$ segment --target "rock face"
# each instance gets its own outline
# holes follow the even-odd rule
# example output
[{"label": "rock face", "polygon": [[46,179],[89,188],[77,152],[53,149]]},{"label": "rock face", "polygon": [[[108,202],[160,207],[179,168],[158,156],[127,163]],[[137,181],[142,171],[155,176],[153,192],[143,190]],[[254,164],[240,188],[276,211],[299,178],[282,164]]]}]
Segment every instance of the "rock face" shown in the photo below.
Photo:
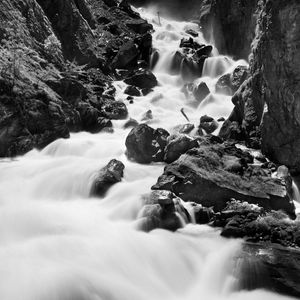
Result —
[{"label": "rock face", "polygon": [[125,167],[123,163],[117,160],[113,159],[104,167],[99,171],[95,180],[93,183],[90,194],[92,195],[90,196],[96,196],[103,197],[109,188],[114,184],[121,181],[121,180],[123,176],[123,172]]},{"label": "rock face", "polygon": [[131,69],[138,67],[138,60],[142,60],[147,67],[149,61],[152,43],[151,33],[147,32],[153,28],[124,2],[101,0],[97,1],[91,0],[3,0],[0,4],[0,66],[0,157],[23,154],[35,147],[40,149],[58,138],[68,138],[70,132],[83,130],[95,133],[112,126],[111,119],[126,119],[127,111],[125,104],[114,100],[115,91],[110,82],[117,77],[112,60],[119,66]]},{"label": "rock face", "polygon": [[226,202],[233,198],[251,203],[258,204],[267,210],[273,209],[277,211],[281,209],[290,215],[294,217],[294,206],[290,195],[291,187],[282,179],[272,178],[266,171],[251,165],[253,159],[250,154],[239,149],[233,145],[207,142],[207,138],[203,138],[199,148],[195,148],[180,156],[180,158],[171,164],[166,166],[163,174],[152,188],[156,190],[165,189],[173,192],[184,200],[199,203],[207,207],[213,206],[215,211],[219,211],[226,206]]},{"label": "rock face", "polygon": [[[231,55],[237,58],[242,58],[247,59],[250,53],[251,45],[255,35],[256,20],[257,20],[256,12],[258,0],[251,0],[247,1],[239,0],[214,0],[216,1],[208,0],[202,0],[200,8],[200,22],[204,30],[204,36],[208,41],[215,40],[217,49],[222,53]],[[211,30],[212,27],[215,30]]]},{"label": "rock face", "polygon": [[[224,39],[219,46],[219,50],[241,57],[244,51],[238,47],[230,48],[240,39],[241,33],[248,41],[253,39],[250,61],[250,73],[249,77],[235,94],[232,100],[235,105],[234,110],[226,124],[227,135],[221,130],[223,137],[236,135],[237,130],[250,147],[260,147],[260,142],[263,151],[270,159],[278,163],[286,165],[294,172],[300,172],[300,155],[298,150],[300,145],[299,129],[300,119],[300,112],[298,102],[300,87],[299,81],[300,75],[299,63],[300,59],[299,51],[300,21],[299,15],[300,5],[298,1],[273,1],[269,0],[259,1],[243,1],[234,0],[230,1],[215,1],[207,6],[207,10],[202,13],[203,22],[210,20],[223,25],[214,31],[216,35],[222,30]],[[231,19],[231,16],[244,15],[240,23],[237,17]],[[236,132],[232,134],[228,130],[231,126]],[[252,25],[255,20],[257,20],[256,31]],[[235,21],[239,22],[239,26],[233,26]],[[248,42],[239,44],[249,46]],[[244,13],[246,7],[248,12]],[[247,23],[247,28],[243,25]]]},{"label": "rock face", "polygon": [[169,133],[163,129],[160,128],[155,130],[147,125],[145,124],[140,124],[131,130],[129,134],[126,139],[127,156],[131,159],[137,162],[142,163],[146,163],[163,161],[165,152],[165,148],[167,144],[167,140]]}]

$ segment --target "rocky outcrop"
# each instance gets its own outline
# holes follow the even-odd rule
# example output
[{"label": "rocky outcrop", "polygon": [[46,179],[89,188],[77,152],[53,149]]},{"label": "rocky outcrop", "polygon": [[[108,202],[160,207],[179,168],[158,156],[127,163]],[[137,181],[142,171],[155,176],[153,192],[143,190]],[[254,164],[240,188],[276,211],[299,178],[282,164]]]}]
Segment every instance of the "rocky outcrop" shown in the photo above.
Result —
[{"label": "rocky outcrop", "polygon": [[123,163],[117,160],[113,159],[104,167],[99,171],[92,185],[90,195],[93,196],[103,197],[110,187],[116,183],[121,181],[121,180],[123,176],[123,172],[125,167]]},{"label": "rocky outcrop", "polygon": [[282,210],[294,217],[294,206],[291,196],[291,182],[287,182],[284,178],[273,178],[268,171],[251,165],[253,158],[250,154],[241,150],[230,144],[216,142],[214,143],[208,142],[207,138],[199,139],[199,148],[195,148],[180,156],[178,160],[165,167],[164,174],[160,176],[157,183],[151,188],[157,190],[169,190],[173,192],[184,200],[199,203],[207,207],[213,206],[216,212],[223,209],[228,201],[233,198],[251,203],[258,204],[267,210]]},{"label": "rocky outcrop", "polygon": [[[124,103],[114,100],[115,89],[110,84],[117,75],[111,62],[115,59],[117,62],[128,42],[132,40],[136,53],[133,66],[138,68],[138,61],[142,59],[145,65],[149,62],[152,40],[149,31],[152,27],[145,21],[124,2],[113,1],[73,0],[52,1],[44,0],[3,0],[0,4],[0,115],[0,156],[13,156],[24,153],[35,147],[41,148],[58,138],[68,138],[70,132],[83,130],[95,133],[112,126],[111,119],[123,119],[127,117],[127,109]],[[126,64],[121,66],[130,68]]]}]

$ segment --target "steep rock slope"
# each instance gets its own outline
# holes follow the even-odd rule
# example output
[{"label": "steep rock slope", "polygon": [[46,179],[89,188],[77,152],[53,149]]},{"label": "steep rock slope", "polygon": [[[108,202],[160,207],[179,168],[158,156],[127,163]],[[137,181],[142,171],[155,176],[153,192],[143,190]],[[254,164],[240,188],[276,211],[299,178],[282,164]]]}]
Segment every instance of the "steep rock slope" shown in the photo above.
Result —
[{"label": "steep rock slope", "polygon": [[39,0],[5,0],[0,2],[0,157],[20,155],[35,147],[41,148],[58,138],[68,138],[70,131],[84,130],[96,133],[106,127],[111,127],[111,119],[126,118],[127,112],[125,104],[114,100],[114,89],[111,85],[111,81],[117,74],[118,61],[127,62],[121,67],[132,70],[138,67],[138,59],[148,61],[151,49],[151,36],[148,32],[153,28],[129,7],[126,1],[106,0],[59,0],[55,1]]}]

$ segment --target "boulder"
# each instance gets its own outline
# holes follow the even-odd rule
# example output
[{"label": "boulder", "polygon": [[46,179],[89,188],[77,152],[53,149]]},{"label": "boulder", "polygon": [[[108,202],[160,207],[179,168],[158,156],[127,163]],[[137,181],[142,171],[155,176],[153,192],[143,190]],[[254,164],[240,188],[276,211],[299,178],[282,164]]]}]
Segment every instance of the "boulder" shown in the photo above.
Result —
[{"label": "boulder", "polygon": [[188,123],[187,124],[179,125],[175,126],[173,130],[175,132],[173,133],[183,134],[187,134],[191,133],[191,131],[195,128],[194,124]]},{"label": "boulder", "polygon": [[[163,174],[159,177],[157,182],[151,189],[158,190],[162,189],[171,191],[179,196],[185,201],[193,201],[207,207],[213,206],[215,211],[219,211],[224,208],[229,200],[233,198],[259,205],[267,210],[282,210],[291,216],[294,216],[295,210],[291,195],[289,193],[290,188],[283,179],[274,178],[265,172],[254,172],[252,167],[253,159],[249,153],[237,148],[232,144],[209,141],[206,137],[199,138],[199,147],[190,150],[186,153],[182,155],[174,162],[166,166]],[[236,168],[227,168],[232,162],[236,163],[237,158],[243,166],[237,172]]]},{"label": "boulder", "polygon": [[200,103],[210,94],[210,91],[205,82],[201,82],[200,84],[193,89],[193,94],[196,100]]},{"label": "boulder", "polygon": [[149,195],[144,195],[143,200],[143,206],[139,213],[139,229],[148,232],[154,229],[159,228],[174,231],[184,226],[183,222],[187,224],[190,220],[190,216],[188,212],[181,203],[181,199],[177,197],[172,193],[168,191],[152,191]]},{"label": "boulder", "polygon": [[124,125],[124,129],[131,128],[129,127],[134,127],[138,126],[139,123],[134,119],[130,118]]},{"label": "boulder", "polygon": [[155,87],[158,83],[156,78],[152,72],[150,70],[140,69],[134,74],[128,77],[123,81],[129,85],[131,85],[137,87],[141,89],[150,89]]},{"label": "boulder", "polygon": [[200,118],[200,123],[199,128],[205,130],[206,133],[209,134],[213,133],[219,126],[218,122],[211,117],[205,115]]},{"label": "boulder", "polygon": [[184,134],[179,134],[181,135],[175,135],[171,136],[168,138],[168,142],[166,146],[165,151],[164,161],[168,163],[170,163],[176,160],[183,154],[189,150],[193,148],[198,146],[197,140],[196,140],[189,136]]},{"label": "boulder", "polygon": [[145,124],[140,124],[131,130],[131,131],[127,137],[125,142],[127,150],[126,153],[129,158],[139,163],[147,163],[154,162],[163,161],[164,156],[165,152],[165,148],[167,144],[167,140],[169,133],[163,129],[159,128],[155,130],[151,127]]},{"label": "boulder", "polygon": [[137,65],[138,55],[139,57],[139,51],[137,45],[133,42],[135,41],[129,40],[131,41],[126,42],[119,50],[112,62],[112,65],[114,69],[124,69],[131,68]]},{"label": "boulder", "polygon": [[91,188],[90,195],[93,196],[103,197],[111,186],[118,182],[120,182],[123,176],[123,172],[125,167],[123,163],[117,160],[113,159],[106,166],[99,170],[99,171],[93,183]]},{"label": "boulder", "polygon": [[127,86],[124,92],[126,94],[132,96],[137,96],[135,97],[141,96],[141,93],[138,88],[137,88],[133,86],[129,85],[130,86]]}]

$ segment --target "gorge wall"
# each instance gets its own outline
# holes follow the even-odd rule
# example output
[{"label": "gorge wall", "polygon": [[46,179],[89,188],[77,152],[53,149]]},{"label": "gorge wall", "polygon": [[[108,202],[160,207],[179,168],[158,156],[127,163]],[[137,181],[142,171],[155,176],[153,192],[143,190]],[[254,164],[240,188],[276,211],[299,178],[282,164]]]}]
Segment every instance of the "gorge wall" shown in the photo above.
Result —
[{"label": "gorge wall", "polygon": [[244,133],[244,137],[250,145],[253,139],[261,138],[262,151],[272,160],[278,163],[287,165],[295,172],[300,172],[300,154],[299,150],[300,142],[299,130],[300,114],[300,70],[299,66],[300,60],[300,3],[296,0],[276,0],[244,1],[234,0],[228,1],[216,0],[214,1],[204,1],[205,5],[201,7],[200,20],[205,29],[206,35],[211,34],[221,52],[230,55],[245,58],[250,54],[249,58],[250,66],[250,75],[248,79],[236,93],[233,97],[235,108],[227,123],[237,122]]}]

